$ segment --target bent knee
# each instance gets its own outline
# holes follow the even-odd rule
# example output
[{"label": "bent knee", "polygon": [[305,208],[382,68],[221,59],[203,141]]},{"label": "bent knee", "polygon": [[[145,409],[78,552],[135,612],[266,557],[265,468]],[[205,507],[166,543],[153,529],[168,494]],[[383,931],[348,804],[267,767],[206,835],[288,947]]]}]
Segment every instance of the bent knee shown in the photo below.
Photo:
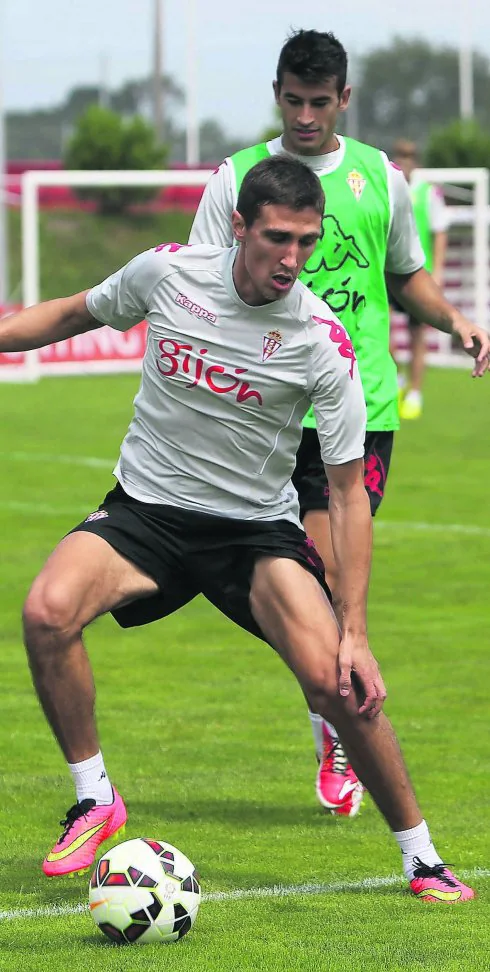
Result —
[{"label": "bent knee", "polygon": [[358,705],[354,688],[346,698],[340,695],[338,680],[336,674],[319,671],[312,676],[309,684],[305,691],[312,711],[319,713],[324,717],[335,723],[335,719],[340,712],[354,716],[357,712]]},{"label": "bent knee", "polygon": [[22,618],[26,640],[29,640],[36,636],[52,636],[63,637],[70,636],[79,629],[76,609],[71,598],[61,585],[46,585],[35,582],[25,601]]}]

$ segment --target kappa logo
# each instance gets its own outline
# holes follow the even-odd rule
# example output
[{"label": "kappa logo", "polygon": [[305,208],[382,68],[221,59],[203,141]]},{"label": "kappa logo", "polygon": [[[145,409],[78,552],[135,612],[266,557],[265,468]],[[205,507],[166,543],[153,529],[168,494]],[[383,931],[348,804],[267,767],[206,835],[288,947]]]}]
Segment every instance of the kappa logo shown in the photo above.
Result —
[{"label": "kappa logo", "polygon": [[92,513],[86,518],[84,522],[90,522],[98,520],[109,516],[108,512],[103,509],[100,509]]},{"label": "kappa logo", "polygon": [[262,361],[266,361],[279,350],[282,345],[283,339],[281,332],[278,330],[271,330],[263,337],[262,352]]},{"label": "kappa logo", "polygon": [[182,293],[178,293],[175,299],[175,303],[184,308],[191,314],[199,318],[214,324],[217,320],[217,316],[192,300]]},{"label": "kappa logo", "polygon": [[359,201],[362,195],[367,182],[365,178],[356,170],[352,170],[348,175],[346,180],[357,201]]}]

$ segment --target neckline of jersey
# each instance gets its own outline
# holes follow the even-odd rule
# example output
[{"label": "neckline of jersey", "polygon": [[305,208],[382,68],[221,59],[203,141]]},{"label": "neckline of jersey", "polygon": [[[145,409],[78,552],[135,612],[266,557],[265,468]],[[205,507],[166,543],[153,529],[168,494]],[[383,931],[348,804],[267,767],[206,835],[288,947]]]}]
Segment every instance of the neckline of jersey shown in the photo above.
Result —
[{"label": "neckline of jersey", "polygon": [[278,154],[283,154],[307,164],[313,171],[320,172],[331,172],[337,169],[342,163],[344,159],[346,148],[345,141],[342,135],[336,134],[336,137],[339,143],[339,148],[331,152],[316,156],[308,156],[302,155],[288,151],[283,146],[282,135],[272,140],[267,143],[267,149],[271,155]]}]

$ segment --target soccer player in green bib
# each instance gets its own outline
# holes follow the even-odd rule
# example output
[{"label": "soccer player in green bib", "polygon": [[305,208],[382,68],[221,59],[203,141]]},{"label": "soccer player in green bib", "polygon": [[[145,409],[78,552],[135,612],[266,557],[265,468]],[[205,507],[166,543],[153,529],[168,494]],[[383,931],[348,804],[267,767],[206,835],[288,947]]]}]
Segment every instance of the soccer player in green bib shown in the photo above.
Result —
[{"label": "soccer player in green bib", "polygon": [[[346,84],[348,55],[332,33],[298,30],[291,35],[280,52],[273,92],[283,121],[283,136],[245,149],[226,159],[207,183],[188,242],[232,245],[231,218],[244,175],[259,160],[278,153],[290,154],[309,164],[321,181],[326,199],[321,239],[299,278],[325,302],[325,317],[328,321],[330,307],[341,320],[351,340],[340,328],[337,337],[341,354],[356,354],[367,405],[367,433],[365,443],[365,484],[374,517],[384,493],[395,431],[399,427],[397,371],[389,349],[389,314],[386,281],[392,294],[409,313],[443,331],[459,334],[467,351],[477,358],[473,374],[483,374],[487,365],[488,337],[450,305],[425,269],[423,250],[416,230],[409,190],[402,172],[378,149],[335,133],[338,115],[347,109],[351,88]],[[339,590],[329,522],[329,488],[321,458],[313,410],[304,417],[304,431],[293,482],[298,492],[304,528],[322,556],[337,618],[341,623],[344,592]],[[323,806],[335,814],[353,816],[359,810],[363,788],[348,761],[334,727],[310,711],[318,764],[316,793]],[[264,335],[264,349],[280,355],[281,334]]]},{"label": "soccer player in green bib", "polygon": [[[406,139],[398,139],[393,148],[393,160],[401,169],[410,187],[416,225],[425,255],[425,268],[440,287],[443,282],[443,273],[447,244],[448,215],[441,188],[424,181],[411,185],[412,174],[419,163],[416,144]],[[422,413],[422,389],[425,360],[425,326],[411,314],[408,318],[408,326],[410,342],[410,358],[408,368],[408,384],[400,384],[401,401],[400,406],[400,418],[411,420],[418,419]],[[400,373],[400,378],[405,377]]]}]

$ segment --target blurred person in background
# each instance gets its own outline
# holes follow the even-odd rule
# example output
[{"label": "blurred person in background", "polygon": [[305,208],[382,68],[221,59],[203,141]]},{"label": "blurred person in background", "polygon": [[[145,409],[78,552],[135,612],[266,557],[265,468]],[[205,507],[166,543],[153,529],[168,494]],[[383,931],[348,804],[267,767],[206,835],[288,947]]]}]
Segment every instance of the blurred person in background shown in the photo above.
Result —
[{"label": "blurred person in background", "polygon": [[[417,181],[412,187],[411,182],[413,171],[420,163],[415,143],[404,139],[400,139],[394,144],[393,161],[401,169],[410,188],[416,225],[425,256],[425,268],[432,276],[437,285],[442,288],[445,258],[447,249],[447,231],[449,222],[442,189],[425,181]],[[409,420],[418,419],[422,413],[423,398],[422,390],[425,360],[426,327],[418,318],[410,314],[408,320],[410,347],[410,357],[408,367],[408,380],[402,371],[399,375],[400,401],[400,418]],[[404,311],[402,307],[394,300],[394,309]]]},{"label": "blurred person in background", "polygon": [[[347,52],[333,33],[299,29],[291,34],[280,52],[273,88],[276,102],[282,117],[283,135],[247,148],[224,160],[206,185],[189,237],[189,243],[213,243],[220,246],[232,246],[231,218],[243,178],[249,169],[262,159],[282,153],[303,161],[320,177],[326,201],[321,238],[299,277],[307,287],[324,301],[345,326],[354,347],[359,366],[367,408],[367,432],[365,442],[365,485],[373,517],[383,498],[395,431],[399,428],[397,369],[390,352],[390,320],[387,287],[408,313],[444,332],[458,334],[467,353],[479,357],[472,374],[480,376],[487,369],[488,335],[465,318],[446,299],[424,267],[425,257],[416,229],[409,189],[402,172],[378,149],[336,133],[339,117],[347,109],[351,92],[347,79]],[[303,421],[303,435],[293,481],[298,492],[303,525],[323,560],[337,618],[342,624],[344,595],[340,588],[337,561],[331,538],[329,511],[330,489],[321,459],[314,410],[310,409]],[[328,723],[309,706],[317,761],[316,794],[323,807],[336,815],[355,816],[362,800],[363,789],[332,724]]]}]

